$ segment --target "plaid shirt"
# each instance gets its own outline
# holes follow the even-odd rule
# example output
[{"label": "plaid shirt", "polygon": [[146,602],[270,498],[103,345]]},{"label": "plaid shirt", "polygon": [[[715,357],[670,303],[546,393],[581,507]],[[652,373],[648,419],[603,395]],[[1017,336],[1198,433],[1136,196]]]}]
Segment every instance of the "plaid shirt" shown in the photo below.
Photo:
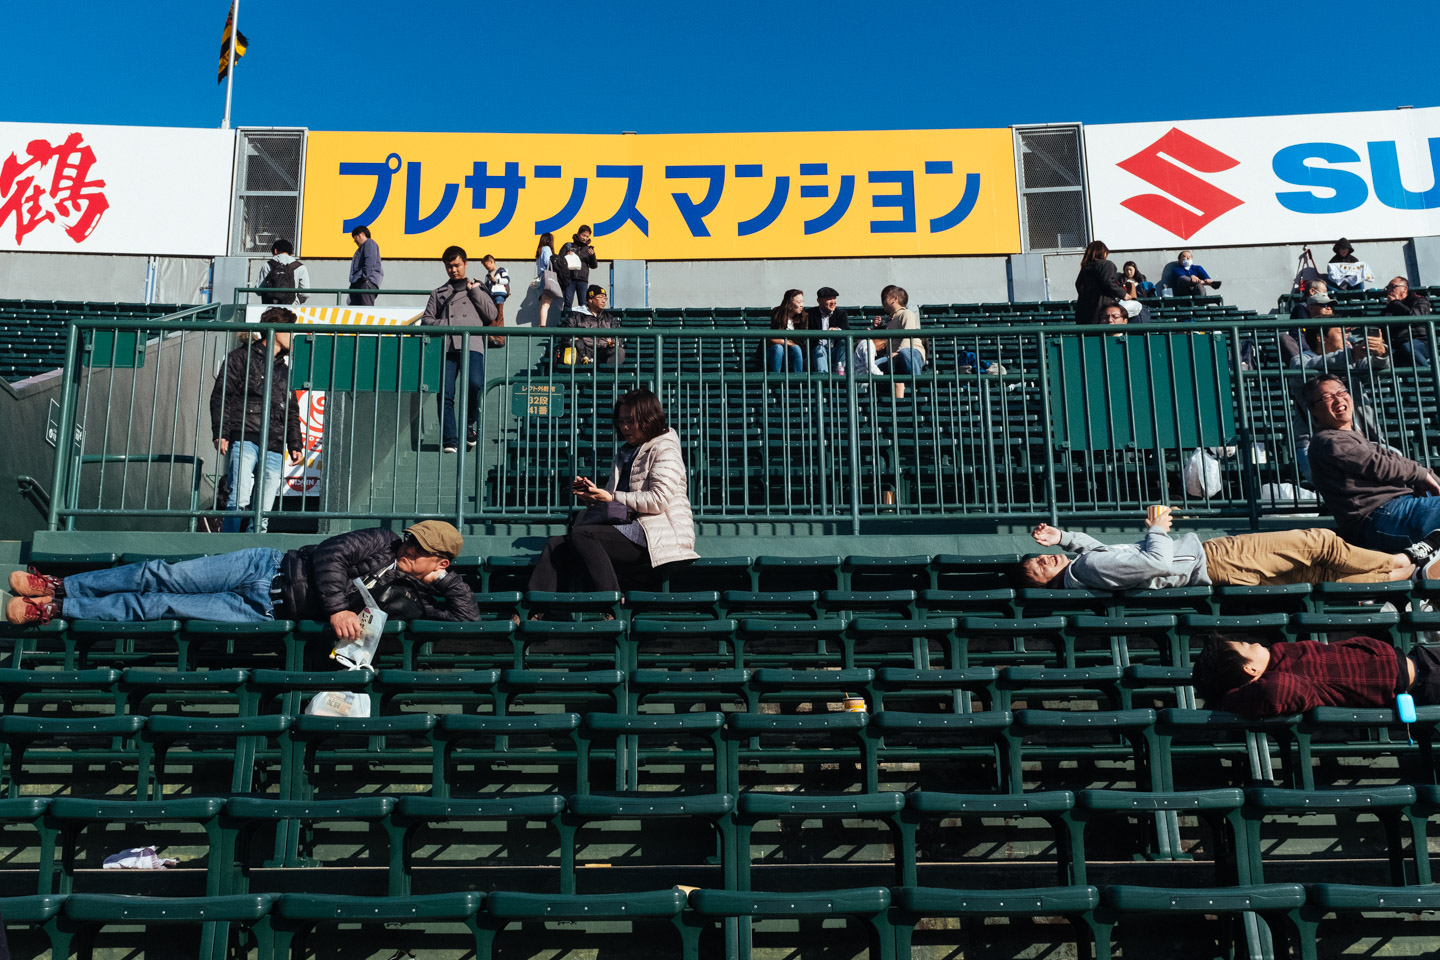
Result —
[{"label": "plaid shirt", "polygon": [[1265,717],[1300,712],[1317,706],[1386,707],[1393,705],[1397,690],[1397,679],[1406,663],[1399,651],[1387,642],[1366,637],[1355,637],[1337,642],[1302,641],[1278,643],[1270,647],[1270,664],[1260,677],[1227,693],[1221,701],[1221,709],[1253,717]]}]

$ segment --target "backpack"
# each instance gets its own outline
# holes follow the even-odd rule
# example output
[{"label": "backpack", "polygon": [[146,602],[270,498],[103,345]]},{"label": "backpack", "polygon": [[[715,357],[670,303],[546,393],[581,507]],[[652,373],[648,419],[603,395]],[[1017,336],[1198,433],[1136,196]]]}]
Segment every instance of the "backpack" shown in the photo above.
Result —
[{"label": "backpack", "polygon": [[[303,262],[295,258],[285,264],[273,258],[268,261],[270,271],[261,287],[285,289],[296,287],[295,274]],[[291,304],[297,302],[298,296],[294,291],[284,293],[261,293],[262,304]]]}]

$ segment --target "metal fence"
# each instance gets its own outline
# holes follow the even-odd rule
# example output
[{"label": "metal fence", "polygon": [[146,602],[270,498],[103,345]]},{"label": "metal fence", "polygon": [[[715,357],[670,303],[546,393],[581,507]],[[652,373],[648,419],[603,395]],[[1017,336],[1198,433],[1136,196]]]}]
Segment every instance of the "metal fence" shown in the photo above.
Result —
[{"label": "metal fence", "polygon": [[[1303,448],[1310,424],[1291,394],[1317,368],[1345,376],[1373,436],[1426,463],[1437,444],[1436,364],[1408,367],[1352,346],[1293,359],[1305,324],[1275,320],[1262,323],[1171,323],[1115,328],[1034,325],[925,327],[921,338],[927,361],[918,373],[866,374],[855,353],[871,331],[786,332],[808,355],[823,341],[834,348],[833,372],[770,372],[764,357],[771,331],[658,326],[599,331],[624,351],[624,362],[588,362],[564,329],[504,328],[505,346],[487,350],[483,382],[472,405],[462,363],[455,403],[459,424],[475,411],[479,442],[449,455],[441,450],[438,402],[445,376],[445,339],[433,328],[297,327],[284,409],[260,403],[262,418],[299,418],[312,469],[273,509],[256,498],[244,515],[257,525],[267,517],[449,519],[457,523],[561,521],[574,509],[569,484],[579,474],[603,484],[619,442],[610,423],[613,404],[627,389],[655,388],[685,449],[693,511],[701,521],[829,521],[858,532],[871,520],[998,519],[1020,521],[1131,516],[1148,502],[1169,502],[1190,516],[1245,519],[1319,509],[1305,485]],[[119,513],[192,529],[209,517],[237,517],[213,497],[224,470],[209,414],[217,372],[238,338],[272,326],[179,318],[163,322],[78,319],[69,333],[59,435],[75,438],[57,449],[49,525],[70,528]],[[1410,325],[1434,342],[1433,325],[1369,321],[1352,336],[1383,336],[1393,347]],[[467,343],[492,330],[453,331]]]}]

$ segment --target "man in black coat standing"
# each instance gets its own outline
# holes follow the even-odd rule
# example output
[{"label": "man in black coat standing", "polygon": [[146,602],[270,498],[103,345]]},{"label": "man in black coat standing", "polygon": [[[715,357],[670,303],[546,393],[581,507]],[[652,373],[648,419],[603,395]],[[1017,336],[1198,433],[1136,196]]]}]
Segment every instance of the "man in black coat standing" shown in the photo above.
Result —
[{"label": "man in black coat standing", "polygon": [[[817,305],[806,310],[808,320],[807,330],[849,330],[847,311],[837,307],[838,295],[836,289],[826,286],[816,291]],[[816,373],[842,372],[836,368],[836,359],[843,363],[846,352],[846,341],[812,340],[809,344],[811,355],[811,370]]]}]

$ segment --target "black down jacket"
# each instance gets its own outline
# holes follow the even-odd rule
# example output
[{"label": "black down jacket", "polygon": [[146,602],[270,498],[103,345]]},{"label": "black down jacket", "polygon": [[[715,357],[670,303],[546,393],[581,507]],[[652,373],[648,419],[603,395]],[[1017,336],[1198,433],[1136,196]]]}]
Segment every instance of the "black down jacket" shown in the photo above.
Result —
[{"label": "black down jacket", "polygon": [[[359,611],[364,605],[352,581],[357,577],[367,580],[395,563],[403,538],[389,529],[368,528],[343,534],[285,553],[280,565],[285,618],[326,620],[333,614],[344,610]],[[453,621],[477,621],[479,612],[470,588],[457,573],[449,572],[437,582],[426,584],[392,568],[379,579],[372,591],[393,579],[406,578],[417,586],[426,619]],[[276,618],[283,614],[277,609]]]},{"label": "black down jacket", "polygon": [[[213,437],[233,442],[243,440],[258,443],[265,406],[266,355],[270,348],[267,342],[256,341],[230,352],[212,390],[210,404]],[[296,403],[290,388],[290,371],[286,354],[275,357],[271,384],[268,441],[265,447],[270,452],[297,451],[302,449],[301,428]]]}]

